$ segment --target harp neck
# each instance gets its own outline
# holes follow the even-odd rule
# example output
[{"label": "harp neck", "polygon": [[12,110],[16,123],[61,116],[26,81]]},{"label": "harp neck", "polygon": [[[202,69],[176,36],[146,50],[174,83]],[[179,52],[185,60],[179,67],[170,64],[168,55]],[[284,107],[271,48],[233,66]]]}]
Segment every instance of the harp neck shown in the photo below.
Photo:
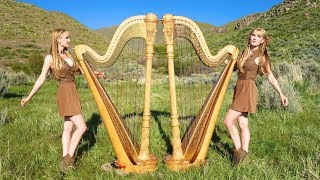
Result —
[{"label": "harp neck", "polygon": [[211,54],[207,44],[203,35],[200,29],[197,24],[193,21],[185,17],[179,16],[173,16],[174,18],[176,28],[177,27],[183,28],[185,33],[181,33],[177,34],[177,36],[185,38],[192,43],[193,46],[201,61],[208,66],[217,66],[224,62],[224,61],[227,57],[227,56],[231,55],[231,59],[235,59],[238,55],[239,51],[236,47],[232,45],[228,45],[226,46],[222,49],[215,55]]},{"label": "harp neck", "polygon": [[[95,51],[87,45],[80,44],[75,47],[75,53],[79,61],[84,60],[84,55],[85,53],[89,54],[93,59],[92,63],[102,65],[107,67],[112,65],[115,61],[119,55],[125,45],[129,40],[133,38],[140,37],[146,39],[147,48],[153,45],[155,37],[154,38],[155,30],[154,26],[156,25],[157,19],[156,15],[152,14],[147,14],[149,15],[134,16],[123,21],[117,29],[111,41],[105,54],[104,55],[100,55]],[[150,36],[150,34],[153,35],[154,36]]]}]

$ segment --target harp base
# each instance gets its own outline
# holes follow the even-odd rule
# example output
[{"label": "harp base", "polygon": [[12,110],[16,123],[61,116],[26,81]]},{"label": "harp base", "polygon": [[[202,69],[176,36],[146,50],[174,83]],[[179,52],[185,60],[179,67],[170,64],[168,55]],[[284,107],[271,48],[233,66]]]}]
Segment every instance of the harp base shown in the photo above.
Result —
[{"label": "harp base", "polygon": [[165,162],[167,167],[172,170],[175,171],[185,170],[191,166],[193,165],[191,164],[190,163],[190,162],[184,159],[178,160],[172,159],[174,158],[170,155],[166,155],[168,156],[165,156],[164,161]]},{"label": "harp base", "polygon": [[116,162],[117,166],[117,168],[122,170],[123,171],[127,173],[133,172],[134,173],[144,173],[151,172],[155,171],[157,163],[157,158],[155,155],[151,154],[149,154],[150,159],[139,160],[135,163],[137,164],[125,163],[121,162],[117,160]]}]

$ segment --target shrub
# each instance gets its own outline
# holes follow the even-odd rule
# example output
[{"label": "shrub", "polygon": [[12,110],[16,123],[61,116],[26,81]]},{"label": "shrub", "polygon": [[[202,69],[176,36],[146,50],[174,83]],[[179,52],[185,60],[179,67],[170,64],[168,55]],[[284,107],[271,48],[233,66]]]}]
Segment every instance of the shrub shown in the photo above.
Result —
[{"label": "shrub", "polygon": [[0,69],[0,97],[2,97],[7,93],[9,88],[11,84],[9,73],[5,70],[4,69]]},{"label": "shrub", "polygon": [[16,72],[23,72],[30,75],[31,74],[30,71],[29,66],[26,64],[13,61],[12,63],[11,61],[9,65],[12,70]]},{"label": "shrub", "polygon": [[296,66],[300,66],[302,71],[302,76],[305,81],[310,81],[310,85],[311,84],[314,86],[319,86],[320,84],[320,67],[319,63],[318,63],[314,60],[311,59],[301,60],[300,59],[295,62],[298,65]]},{"label": "shrub", "polygon": [[30,55],[29,60],[29,66],[31,74],[32,75],[39,76],[41,72],[44,61],[43,59],[44,59],[40,52],[41,51],[36,50]]},{"label": "shrub", "polygon": [[25,85],[31,82],[31,81],[30,77],[23,72],[20,72],[12,74],[10,79],[11,79],[12,86],[13,85]]},{"label": "shrub", "polygon": [[0,57],[3,57],[11,55],[10,54],[9,50],[4,48],[0,48]]},{"label": "shrub", "polygon": [[[302,111],[301,102],[300,98],[299,93],[295,88],[295,83],[302,83],[303,79],[302,80],[302,75],[301,68],[298,66],[284,62],[279,63],[274,66],[273,72],[278,81],[282,91],[289,101],[288,107],[286,108],[288,111],[297,113]],[[284,107],[282,107],[280,98],[278,94],[267,80],[262,81],[259,77],[257,82],[259,91],[259,100],[258,107],[262,107],[270,109],[280,109]]]},{"label": "shrub", "polygon": [[7,117],[8,113],[8,108],[7,107],[2,110],[0,110],[0,126],[4,125],[7,121],[8,123],[8,115]]},{"label": "shrub", "polygon": [[293,82],[300,83],[303,81],[302,72],[301,67],[297,65],[291,64],[288,63],[283,61],[276,64],[272,71],[275,77],[283,77],[285,76]]},{"label": "shrub", "polygon": [[17,49],[16,51],[19,55],[21,58],[28,58],[29,56],[29,51],[28,51],[24,49]]}]

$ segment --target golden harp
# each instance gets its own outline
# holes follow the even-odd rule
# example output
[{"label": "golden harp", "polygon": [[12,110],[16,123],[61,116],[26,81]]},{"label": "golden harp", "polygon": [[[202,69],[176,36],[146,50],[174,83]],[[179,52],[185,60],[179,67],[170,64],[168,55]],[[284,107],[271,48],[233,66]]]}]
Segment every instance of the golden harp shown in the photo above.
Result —
[{"label": "golden harp", "polygon": [[[172,155],[165,156],[164,160],[169,168],[176,171],[187,168],[193,165],[196,166],[205,163],[205,159],[214,129],[225,93],[239,52],[235,46],[231,45],[226,46],[219,51],[215,56],[211,55],[205,40],[200,29],[197,24],[188,18],[167,14],[163,16],[162,21],[164,28],[164,32],[168,65],[169,81],[171,108],[172,132],[172,144],[173,150]],[[224,63],[226,59],[229,59],[224,69],[195,117],[190,123],[187,130],[184,134],[182,140],[180,139],[179,116],[177,106],[177,101],[179,98],[176,94],[175,72],[174,61],[174,42],[177,37],[186,39],[190,43],[191,43],[199,58],[206,66],[214,67]]]},{"label": "golden harp", "polygon": [[[136,172],[141,173],[155,170],[157,162],[157,158],[152,154],[149,153],[149,138],[150,116],[150,99],[151,77],[153,54],[153,50],[156,30],[157,18],[155,14],[150,14],[146,15],[131,17],[122,22],[116,31],[110,43],[107,51],[105,55],[101,56],[89,47],[85,45],[77,45],[75,48],[75,52],[93,95],[105,127],[116,154],[117,162],[118,167],[128,172]],[[84,58],[85,53],[94,59],[95,64],[100,64],[104,66],[112,66],[115,62],[120,53],[128,41],[133,38],[141,38],[145,39],[145,76],[144,101],[142,122],[141,135],[141,143],[139,148],[137,141],[131,137],[132,135],[129,129],[123,121],[121,116],[108,95],[94,74],[94,73]]]}]

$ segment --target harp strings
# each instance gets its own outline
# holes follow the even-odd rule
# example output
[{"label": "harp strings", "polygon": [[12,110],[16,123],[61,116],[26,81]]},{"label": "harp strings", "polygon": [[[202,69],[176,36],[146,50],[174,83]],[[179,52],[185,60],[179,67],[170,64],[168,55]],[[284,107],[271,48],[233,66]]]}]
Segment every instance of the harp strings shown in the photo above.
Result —
[{"label": "harp strings", "polygon": [[141,136],[141,124],[143,111],[144,95],[144,88],[145,65],[144,58],[145,52],[144,39],[140,38],[134,38],[129,40],[121,52],[118,58],[112,66],[107,69],[107,74],[110,75],[110,79],[108,79],[107,88],[110,93],[110,97],[114,103],[122,119],[124,124],[128,127],[132,135],[132,142],[140,142]]},{"label": "harp strings", "polygon": [[196,117],[202,106],[205,102],[206,98],[209,94],[213,84],[213,68],[208,67],[204,65],[197,55],[192,44],[186,39],[178,36],[188,37],[193,36],[189,34],[192,33],[189,29],[177,26],[176,30],[175,39],[175,65],[177,81],[177,96],[178,104],[177,102],[180,124],[180,136],[184,138],[189,139],[190,134],[186,133],[190,127],[190,126],[196,119]]}]

